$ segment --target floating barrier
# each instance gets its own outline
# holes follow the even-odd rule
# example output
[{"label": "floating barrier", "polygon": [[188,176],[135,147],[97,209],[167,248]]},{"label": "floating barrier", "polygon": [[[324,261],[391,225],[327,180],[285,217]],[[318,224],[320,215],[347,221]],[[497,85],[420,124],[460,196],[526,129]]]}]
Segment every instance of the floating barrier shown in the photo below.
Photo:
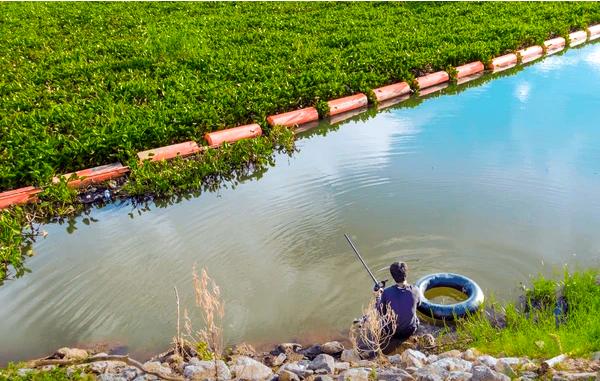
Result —
[{"label": "floating barrier", "polygon": [[410,95],[407,95],[409,94],[398,97],[389,99],[378,103],[377,106],[377,110],[380,110],[391,107],[404,101],[410,99]]},{"label": "floating barrier", "polygon": [[589,41],[594,40],[598,38],[600,38],[600,24],[596,25],[588,27],[587,31],[589,34]]},{"label": "floating barrier", "polygon": [[[70,187],[78,188],[99,183],[121,177],[129,172],[129,167],[123,166],[120,162],[96,167],[82,170],[54,177],[52,181],[55,183],[59,183],[62,178],[67,180]],[[74,174],[75,178],[71,179]]]},{"label": "floating barrier", "polygon": [[423,76],[416,78],[416,82],[419,84],[419,89],[423,89],[444,83],[444,82],[448,82],[450,78],[448,73],[444,71],[440,71],[434,73]]},{"label": "floating barrier", "polygon": [[577,32],[570,33],[569,36],[569,41],[570,39],[569,46],[571,47],[583,44],[587,41],[587,33],[584,31],[575,31]]},{"label": "floating barrier", "polygon": [[394,98],[400,97],[411,93],[410,86],[406,82],[398,83],[374,89],[373,92],[378,102],[385,101]]},{"label": "floating barrier", "polygon": [[523,63],[527,63],[532,61],[543,56],[544,51],[542,47],[538,45],[534,46],[533,46],[523,49],[522,49],[517,52],[518,54],[521,58],[521,62]]},{"label": "floating barrier", "polygon": [[[419,291],[421,300],[418,310],[422,313],[435,319],[442,320],[453,320],[477,312],[483,303],[484,299],[484,294],[480,287],[472,280],[462,275],[449,273],[438,273],[423,277],[416,282],[415,285]],[[440,287],[451,288],[459,291],[467,296],[466,300],[458,303],[450,304],[440,304],[431,302],[425,296],[426,291]]]},{"label": "floating barrier", "polygon": [[251,124],[217,131],[205,134],[205,139],[211,147],[217,147],[225,143],[230,143],[238,141],[244,139],[254,138],[262,135],[262,130],[259,124]]},{"label": "floating barrier", "polygon": [[481,73],[485,70],[483,63],[479,61],[474,62],[463,65],[456,67],[457,74],[456,75],[457,80],[467,77],[472,76],[476,74]]},{"label": "floating barrier", "polygon": [[364,107],[368,105],[368,100],[366,94],[359,93],[354,95],[346,97],[336,99],[328,101],[329,111],[328,115],[332,116],[336,115]]},{"label": "floating barrier", "polygon": [[318,112],[316,108],[312,107],[305,108],[280,114],[274,115],[267,117],[267,121],[271,126],[280,125],[289,127],[293,127],[318,120],[319,118]]},{"label": "floating barrier", "polygon": [[566,44],[566,40],[562,37],[558,37],[546,41],[545,40],[544,45],[546,49],[546,54],[552,54],[557,52],[563,50]]},{"label": "floating barrier", "polygon": [[357,109],[355,109],[334,115],[329,118],[329,121],[331,125],[336,124],[342,122],[360,114],[368,110],[368,106],[364,106]]},{"label": "floating barrier", "polygon": [[25,187],[0,193],[0,209],[4,209],[14,205],[37,201],[37,196],[42,190],[38,188],[31,186]]},{"label": "floating barrier", "polygon": [[178,156],[184,157],[200,152],[203,148],[199,146],[196,142],[192,141],[181,143],[171,145],[148,150],[139,152],[137,154],[139,160],[142,161],[148,160],[153,161],[159,161],[174,158]]},{"label": "floating barrier", "polygon": [[512,53],[494,58],[489,65],[489,69],[493,71],[497,71],[509,68],[516,65],[518,60],[517,55],[513,53]]}]

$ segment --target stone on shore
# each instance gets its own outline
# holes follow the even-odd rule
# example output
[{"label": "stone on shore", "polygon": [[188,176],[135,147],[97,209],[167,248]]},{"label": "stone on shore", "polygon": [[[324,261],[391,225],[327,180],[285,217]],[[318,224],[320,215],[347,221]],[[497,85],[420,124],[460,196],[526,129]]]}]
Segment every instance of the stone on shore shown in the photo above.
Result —
[{"label": "stone on shore", "polygon": [[63,347],[65,348],[61,348],[56,352],[61,355],[63,359],[68,360],[81,360],[86,359],[89,355],[87,351],[82,349]]},{"label": "stone on shore", "polygon": [[404,370],[397,368],[389,368],[387,369],[379,369],[377,372],[377,380],[388,381],[413,381],[414,377]]},{"label": "stone on shore", "polygon": [[235,364],[231,368],[231,370],[237,379],[245,380],[250,381],[263,381],[269,379],[273,374],[272,370],[265,365],[249,357],[241,356],[236,358]]},{"label": "stone on shore", "polygon": [[483,365],[479,365],[477,366],[473,366],[472,371],[472,381],[511,381],[510,377],[504,374],[496,372],[487,366]]},{"label": "stone on shore", "polygon": [[401,355],[400,362],[402,366],[406,368],[409,367],[413,367],[422,368],[427,362],[427,356],[421,352],[413,349],[406,349]]},{"label": "stone on shore", "polygon": [[448,376],[447,375],[446,381],[470,381],[473,375],[469,372],[461,371],[451,371]]},{"label": "stone on shore", "polygon": [[458,357],[446,357],[440,359],[428,366],[436,366],[444,369],[448,371],[455,371],[470,372],[472,367],[471,363]]},{"label": "stone on shore", "polygon": [[308,369],[308,364],[297,362],[291,362],[293,363],[288,363],[283,365],[280,369],[279,372],[286,371],[292,372],[302,379],[306,378],[314,373],[312,370]]},{"label": "stone on shore", "polygon": [[342,372],[338,377],[338,381],[369,381],[370,370],[365,368],[355,368]]},{"label": "stone on shore", "polygon": [[323,354],[316,356],[308,367],[311,371],[312,370],[316,372],[320,370],[325,370],[329,374],[334,373],[335,367],[335,361],[333,357],[327,354]]},{"label": "stone on shore", "polygon": [[496,371],[504,374],[511,378],[511,379],[516,377],[517,376],[515,372],[512,367],[518,365],[520,361],[517,358],[515,363],[514,359],[504,358],[500,358],[496,363],[495,367],[494,368]]},{"label": "stone on shore", "polygon": [[462,358],[467,361],[471,361],[472,362],[476,360],[477,358],[477,352],[475,349],[469,348],[471,349],[467,349],[462,355]]},{"label": "stone on shore", "polygon": [[336,341],[332,341],[322,344],[320,347],[321,351],[326,354],[331,355],[336,355],[341,353],[344,349],[344,347],[340,342]]},{"label": "stone on shore", "polygon": [[320,376],[316,376],[313,381],[333,381],[333,378],[327,375],[318,375]]},{"label": "stone on shore", "polygon": [[279,381],[300,381],[300,377],[296,374],[290,371],[286,370],[282,370],[278,373],[279,379]]},{"label": "stone on shore", "polygon": [[354,349],[347,349],[342,351],[341,358],[342,361],[351,363],[355,363],[361,360],[361,358],[358,352]]},{"label": "stone on shore", "polygon": [[203,361],[196,358],[192,358],[189,365],[184,368],[184,376],[192,380],[228,380],[232,379],[230,370],[225,363],[221,360],[214,361],[214,360]]},{"label": "stone on shore", "polygon": [[335,370],[338,371],[344,371],[350,369],[350,363],[346,362],[336,362],[335,365]]},{"label": "stone on shore", "polygon": [[159,373],[166,375],[170,375],[172,371],[170,367],[164,366],[159,362],[157,361],[150,361],[143,364],[144,369],[147,371]]},{"label": "stone on shore", "polygon": [[451,350],[443,353],[438,356],[440,358],[456,358],[461,357],[462,354],[461,351],[454,349],[456,350]]},{"label": "stone on shore", "polygon": [[491,356],[487,355],[482,355],[484,356],[480,356],[477,358],[477,362],[481,364],[494,369],[497,363],[497,359]]}]

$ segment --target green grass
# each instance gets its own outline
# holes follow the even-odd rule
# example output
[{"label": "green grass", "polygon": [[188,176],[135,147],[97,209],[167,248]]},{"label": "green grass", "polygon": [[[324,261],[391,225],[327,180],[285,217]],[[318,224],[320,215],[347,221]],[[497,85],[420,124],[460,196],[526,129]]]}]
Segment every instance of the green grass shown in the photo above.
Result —
[{"label": "green grass", "polygon": [[0,369],[0,381],[91,381],[96,378],[91,375],[87,374],[81,370],[77,371],[69,372],[64,368],[57,367],[49,371],[36,370],[20,375],[18,371],[20,367],[25,367],[25,364],[10,364],[4,369]]},{"label": "green grass", "polygon": [[[529,356],[535,358],[549,358],[564,353],[574,356],[585,356],[600,349],[600,283],[600,271],[596,269],[568,274],[566,271],[562,281],[555,281],[539,277],[533,280],[532,288],[526,290],[525,295],[530,305],[542,301],[541,307],[527,314],[514,304],[503,306],[497,303],[488,304],[498,311],[505,310],[507,327],[503,329],[494,327],[483,314],[471,316],[457,326],[457,332],[460,339],[468,342],[467,346],[473,346],[486,353],[507,356]],[[553,312],[556,301],[556,290],[562,289],[569,306],[565,321],[557,329]]]},{"label": "green grass", "polygon": [[191,139],[201,141],[202,133],[253,121],[263,124],[266,115],[310,105],[324,106],[322,101],[401,80],[411,80],[418,74],[476,60],[483,60],[600,21],[600,3],[313,3],[276,2],[267,3],[0,3],[0,190],[47,183],[53,175],[120,160],[129,164],[137,151]]}]

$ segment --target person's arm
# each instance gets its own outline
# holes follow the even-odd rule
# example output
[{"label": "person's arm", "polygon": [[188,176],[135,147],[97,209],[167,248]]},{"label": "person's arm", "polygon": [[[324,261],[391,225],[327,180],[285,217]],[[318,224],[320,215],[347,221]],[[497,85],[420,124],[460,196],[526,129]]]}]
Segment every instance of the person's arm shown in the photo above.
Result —
[{"label": "person's arm", "polygon": [[384,290],[381,289],[377,291],[376,302],[376,307],[380,314],[385,314],[387,310],[387,299],[385,295]]}]

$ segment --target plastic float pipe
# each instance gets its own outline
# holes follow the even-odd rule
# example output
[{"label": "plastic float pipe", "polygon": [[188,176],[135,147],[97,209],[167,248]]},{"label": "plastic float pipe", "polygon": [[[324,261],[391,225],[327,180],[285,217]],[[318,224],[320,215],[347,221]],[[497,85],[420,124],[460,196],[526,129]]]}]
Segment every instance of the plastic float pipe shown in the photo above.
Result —
[{"label": "plastic float pipe", "polygon": [[600,24],[596,25],[588,27],[587,31],[589,32],[589,40],[594,40],[598,38],[600,38]]},{"label": "plastic float pipe", "polygon": [[175,158],[175,157],[180,156],[182,157],[191,155],[199,152],[203,149],[196,142],[192,141],[188,141],[183,143],[175,144],[144,151],[138,152],[137,155],[140,161],[148,160],[153,161],[157,161]]},{"label": "plastic float pipe", "polygon": [[3,209],[13,205],[22,204],[34,201],[38,200],[37,199],[36,195],[40,193],[42,190],[38,188],[31,186],[25,187],[0,193],[0,209]]},{"label": "plastic float pipe", "polygon": [[517,55],[513,53],[512,53],[497,57],[493,59],[492,60],[489,66],[490,69],[494,71],[494,70],[498,70],[498,69],[516,65],[517,61]]},{"label": "plastic float pipe", "polygon": [[261,127],[257,124],[251,124],[213,132],[205,134],[205,139],[211,147],[216,147],[221,145],[224,143],[230,143],[238,141],[243,139],[254,138],[262,135],[262,131]]},{"label": "plastic float pipe", "polygon": [[[60,179],[63,178],[67,180],[69,186],[77,188],[118,178],[129,172],[129,167],[124,166],[120,163],[109,164],[101,166],[82,170],[54,177],[52,182],[56,183],[60,182]],[[69,180],[72,175],[76,175],[76,178]]]},{"label": "plastic float pipe", "polygon": [[475,61],[477,62],[474,62],[463,65],[456,67],[457,74],[455,78],[459,79],[476,74],[483,72],[485,68],[482,62],[478,61]]},{"label": "plastic float pipe", "polygon": [[563,37],[558,37],[545,41],[544,43],[544,47],[545,45],[547,51],[557,51],[561,50],[565,47],[566,41]]},{"label": "plastic float pipe", "polygon": [[385,101],[379,102],[377,106],[377,110],[381,110],[398,104],[409,99],[410,99],[410,95],[406,95],[390,99]]},{"label": "plastic float pipe", "polygon": [[377,88],[373,90],[373,92],[378,102],[380,102],[394,98],[409,94],[411,91],[410,86],[405,82],[404,82],[394,84]]},{"label": "plastic float pipe", "polygon": [[521,58],[521,62],[525,62],[523,63],[529,62],[533,60],[542,56],[543,54],[543,48],[540,46],[535,46],[527,47],[527,48],[519,50],[518,53],[519,54]]},{"label": "plastic float pipe", "polygon": [[577,31],[569,34],[569,39],[570,41],[569,46],[576,46],[585,43],[587,39],[587,33],[584,31]]},{"label": "plastic float pipe", "polygon": [[368,106],[363,106],[363,107],[345,112],[331,116],[329,119],[330,124],[334,125],[335,124],[342,122],[362,113],[368,110]]},{"label": "plastic float pipe", "polygon": [[267,121],[271,126],[280,125],[289,127],[293,127],[299,125],[319,120],[319,117],[317,109],[313,107],[310,107],[280,114],[272,115],[267,117]]},{"label": "plastic float pipe", "polygon": [[360,93],[350,96],[336,99],[328,101],[329,111],[328,115],[331,116],[337,115],[342,113],[360,108],[368,105],[368,100],[365,94]]},{"label": "plastic float pipe", "polygon": [[444,71],[441,71],[423,76],[416,78],[417,83],[419,84],[419,88],[422,89],[443,83],[448,82],[450,78],[448,73]]},{"label": "plastic float pipe", "polygon": [[449,83],[443,83],[441,84],[429,87],[424,89],[419,92],[419,96],[425,96],[436,92],[444,89],[448,87],[449,85]]}]

